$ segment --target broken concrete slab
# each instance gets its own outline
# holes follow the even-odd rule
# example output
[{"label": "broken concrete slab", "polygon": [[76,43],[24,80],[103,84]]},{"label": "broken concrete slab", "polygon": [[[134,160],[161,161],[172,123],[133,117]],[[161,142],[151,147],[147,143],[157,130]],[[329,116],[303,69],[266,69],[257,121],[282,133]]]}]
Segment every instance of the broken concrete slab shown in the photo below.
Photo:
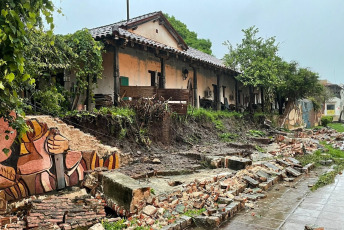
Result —
[{"label": "broken concrete slab", "polygon": [[260,179],[261,180],[265,182],[270,177],[269,174],[262,170],[260,170],[256,172],[256,174]]},{"label": "broken concrete slab", "polygon": [[227,167],[234,170],[238,170],[245,169],[247,165],[252,165],[252,161],[250,159],[242,158],[234,156],[230,156],[225,158],[225,167]]},{"label": "broken concrete slab", "polygon": [[292,165],[286,161],[285,161],[281,159],[276,159],[276,162],[285,167],[288,167]]},{"label": "broken concrete slab", "polygon": [[244,176],[243,179],[246,181],[251,185],[255,187],[257,187],[259,184],[259,182],[252,178],[248,176]]},{"label": "broken concrete slab", "polygon": [[297,159],[290,157],[288,157],[287,160],[291,162],[295,165],[300,165],[300,161],[297,160]]},{"label": "broken concrete slab", "polygon": [[264,162],[263,165],[272,170],[277,172],[281,170],[275,165],[269,162]]},{"label": "broken concrete slab", "polygon": [[102,173],[102,179],[103,191],[106,198],[112,200],[114,203],[123,208],[130,213],[134,213],[142,209],[144,204],[143,202],[150,196],[150,188],[142,184],[128,176],[116,171],[111,171],[113,172],[108,172]]},{"label": "broken concrete slab", "polygon": [[287,167],[286,169],[287,173],[291,174],[292,176],[297,177],[301,175],[302,174],[298,171],[290,167]]},{"label": "broken concrete slab", "polygon": [[314,163],[310,163],[306,165],[302,168],[302,172],[306,173],[310,173],[308,172],[313,169],[315,165]]}]

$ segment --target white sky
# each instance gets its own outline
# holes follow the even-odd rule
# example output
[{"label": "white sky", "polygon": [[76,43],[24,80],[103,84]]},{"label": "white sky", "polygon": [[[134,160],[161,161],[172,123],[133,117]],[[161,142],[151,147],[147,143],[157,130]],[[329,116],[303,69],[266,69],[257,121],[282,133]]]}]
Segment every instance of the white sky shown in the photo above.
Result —
[{"label": "white sky", "polygon": [[[313,71],[318,72],[321,79],[327,79],[333,83],[344,83],[344,0],[339,0],[130,0],[130,17],[134,17],[159,10],[174,16],[187,25],[189,29],[196,32],[199,38],[211,39],[213,54],[218,58],[222,58],[227,51],[226,47],[221,44],[227,40],[234,45],[241,41],[244,34],[240,31],[254,25],[258,27],[260,31],[259,35],[264,38],[275,36],[280,45],[280,56],[288,61],[295,60],[303,67],[308,67]],[[54,16],[55,28],[55,33],[67,34],[83,28],[91,28],[112,23],[126,19],[126,0],[53,0],[56,7],[61,7],[64,16],[58,15]]]}]

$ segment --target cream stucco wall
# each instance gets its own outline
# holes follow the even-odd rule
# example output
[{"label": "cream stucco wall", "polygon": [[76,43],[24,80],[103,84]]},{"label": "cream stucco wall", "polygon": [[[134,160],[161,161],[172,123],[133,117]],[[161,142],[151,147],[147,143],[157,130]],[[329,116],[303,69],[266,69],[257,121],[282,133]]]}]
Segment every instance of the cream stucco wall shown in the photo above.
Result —
[{"label": "cream stucco wall", "polygon": [[131,29],[128,30],[133,33],[134,33],[153,40],[180,50],[182,49],[178,46],[178,44],[174,38],[170,33],[164,26],[159,24],[159,21],[151,21],[149,22],[148,22],[138,26],[135,30]]},{"label": "cream stucco wall", "polygon": [[[137,49],[130,47],[120,48],[119,53],[119,72],[120,76],[129,77],[129,86],[151,86],[151,74],[147,71],[154,71],[161,72],[161,66],[160,59],[153,54],[146,51]],[[193,70],[188,63],[184,62],[183,59],[178,59],[171,55],[165,62],[166,88],[187,89],[189,80],[193,84]],[[109,51],[109,52],[103,54],[103,67],[104,67],[102,79],[98,80],[97,88],[94,91],[94,93],[109,94],[113,98],[114,85],[113,74],[113,57],[114,53]],[[213,84],[217,85],[217,77],[213,69],[207,68],[202,66],[197,69],[198,89],[198,95],[201,99],[205,97],[205,90],[209,87],[212,92],[212,96],[206,99],[214,100]],[[222,86],[226,86],[225,93],[225,97],[227,97],[229,104],[235,104],[235,82],[233,77],[223,74],[219,76],[221,77],[220,99],[223,104],[224,100]],[[183,80],[182,71],[186,67],[189,72],[187,79]],[[230,95],[233,95],[233,100],[230,100]]]},{"label": "cream stucco wall", "polygon": [[94,90],[94,94],[109,94],[112,98],[113,100],[114,92],[114,87],[113,68],[113,63],[114,53],[112,52],[107,52],[102,54],[103,58],[103,72],[102,79],[98,79],[97,82],[96,88]]}]

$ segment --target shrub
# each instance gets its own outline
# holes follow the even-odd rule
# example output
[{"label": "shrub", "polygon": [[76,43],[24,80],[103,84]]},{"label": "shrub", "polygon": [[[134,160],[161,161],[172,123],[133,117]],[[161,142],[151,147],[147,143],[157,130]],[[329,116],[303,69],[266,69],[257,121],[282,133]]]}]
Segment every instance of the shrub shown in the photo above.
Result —
[{"label": "shrub", "polygon": [[333,121],[333,116],[324,116],[321,118],[321,122],[322,126],[327,127],[327,125]]}]

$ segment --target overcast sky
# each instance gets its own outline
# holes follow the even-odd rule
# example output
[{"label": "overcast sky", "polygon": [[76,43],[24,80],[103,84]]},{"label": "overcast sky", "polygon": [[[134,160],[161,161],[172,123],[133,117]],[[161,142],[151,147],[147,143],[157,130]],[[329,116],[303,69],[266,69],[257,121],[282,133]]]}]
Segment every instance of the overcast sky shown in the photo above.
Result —
[{"label": "overcast sky", "polygon": [[[288,61],[296,60],[302,67],[308,67],[313,71],[318,72],[321,79],[327,79],[333,83],[344,83],[344,0],[130,0],[130,18],[156,11],[161,11],[175,17],[187,25],[189,29],[196,32],[199,38],[211,39],[213,53],[218,58],[222,58],[228,50],[222,43],[227,40],[234,45],[240,42],[243,36],[242,30],[254,25],[260,29],[259,36],[266,38],[274,36],[280,44],[279,55]],[[55,15],[55,33],[72,33],[79,29],[96,27],[126,19],[126,0],[53,0],[56,7],[61,7],[64,16]]]}]

